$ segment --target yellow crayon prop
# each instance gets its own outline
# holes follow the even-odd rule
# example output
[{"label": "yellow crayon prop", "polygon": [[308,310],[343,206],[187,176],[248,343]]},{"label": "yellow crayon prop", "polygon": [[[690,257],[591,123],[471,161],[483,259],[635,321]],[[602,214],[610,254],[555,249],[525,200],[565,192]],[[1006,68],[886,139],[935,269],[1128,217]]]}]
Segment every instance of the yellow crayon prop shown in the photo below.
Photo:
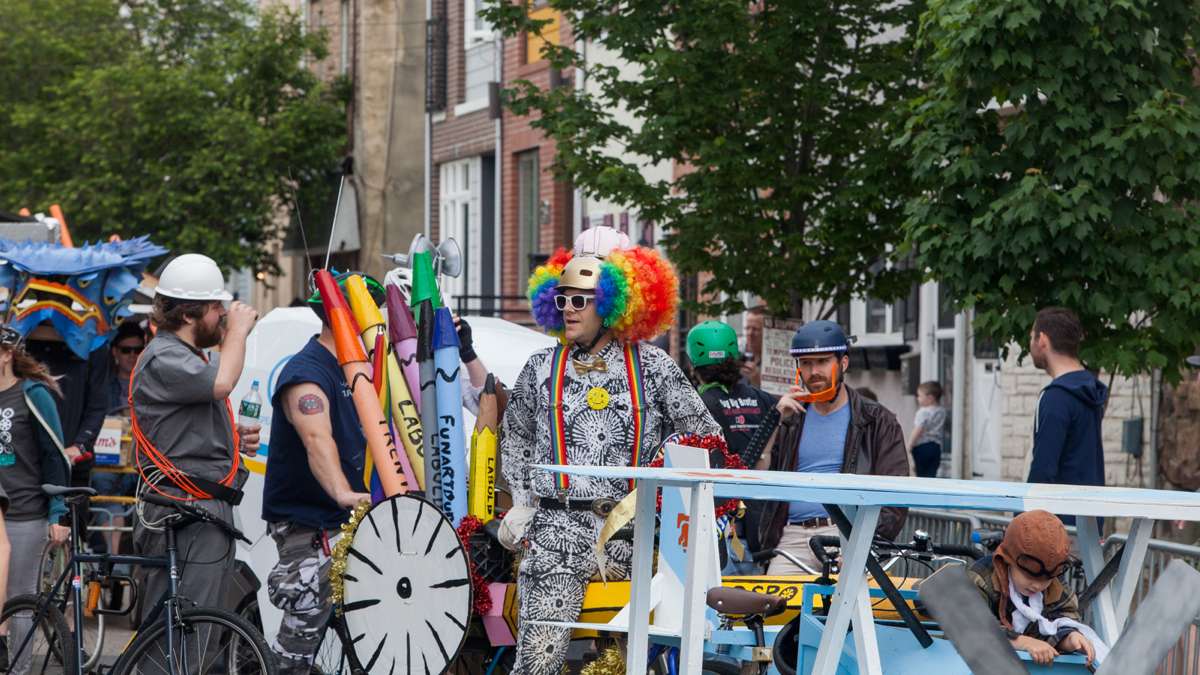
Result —
[{"label": "yellow crayon prop", "polygon": [[479,411],[471,441],[471,459],[469,471],[468,513],[479,518],[484,523],[493,519],[495,512],[495,491],[497,464],[497,443],[498,405],[494,375],[489,374],[480,398]]},{"label": "yellow crayon prop", "polygon": [[407,481],[388,424],[381,411],[371,378],[373,374],[357,329],[357,325],[345,300],[328,270],[318,270],[315,280],[335,342],[337,357],[348,385],[370,453],[378,474],[385,496],[393,496],[407,492]]},{"label": "yellow crayon prop", "polygon": [[[424,489],[425,483],[424,467],[423,434],[419,414],[391,345],[389,343],[384,354],[372,353],[375,359],[383,358],[382,366],[386,388],[382,388],[379,395],[385,414],[390,413],[393,426],[406,455],[403,465],[411,471],[410,476],[415,483],[414,489]],[[375,345],[377,337],[388,335],[382,313],[372,298],[363,280],[356,275],[348,278],[345,283],[347,295],[365,344]]]}]

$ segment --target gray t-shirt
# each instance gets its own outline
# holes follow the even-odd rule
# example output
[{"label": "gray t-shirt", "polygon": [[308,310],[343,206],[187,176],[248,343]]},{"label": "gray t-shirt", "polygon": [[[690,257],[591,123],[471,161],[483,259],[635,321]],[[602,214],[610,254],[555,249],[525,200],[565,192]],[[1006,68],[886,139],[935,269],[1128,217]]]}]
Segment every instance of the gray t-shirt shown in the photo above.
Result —
[{"label": "gray t-shirt", "polygon": [[920,407],[915,415],[914,427],[921,427],[922,432],[917,441],[917,446],[923,443],[934,442],[940,445],[944,444],[944,430],[946,418],[946,410],[939,405],[927,407]]},{"label": "gray t-shirt", "polygon": [[[220,481],[226,477],[234,460],[233,438],[229,411],[224,400],[213,400],[213,390],[218,370],[217,359],[207,360],[202,353],[167,331],[161,331],[147,346],[133,375],[133,398],[139,427],[148,440],[180,470],[213,481]],[[240,487],[245,479],[246,471],[242,466],[233,487]]]},{"label": "gray t-shirt", "polygon": [[0,487],[8,496],[9,507],[4,516],[9,520],[24,521],[48,518],[49,499],[42,491],[41,451],[37,443],[33,426],[34,420],[27,406],[22,385],[20,381],[0,393]]}]

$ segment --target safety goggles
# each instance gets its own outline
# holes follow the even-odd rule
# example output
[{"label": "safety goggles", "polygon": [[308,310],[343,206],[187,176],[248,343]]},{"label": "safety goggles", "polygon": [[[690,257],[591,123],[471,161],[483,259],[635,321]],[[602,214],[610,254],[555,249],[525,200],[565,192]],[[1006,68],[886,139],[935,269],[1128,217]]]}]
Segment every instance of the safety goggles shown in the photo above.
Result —
[{"label": "safety goggles", "polygon": [[0,326],[0,346],[14,348],[21,344],[22,338],[21,334],[13,328],[6,326]]},{"label": "safety goggles", "polygon": [[594,294],[580,294],[571,296],[559,294],[554,297],[556,308],[560,311],[565,311],[569,305],[575,311],[583,311],[587,306],[588,302],[595,298]]},{"label": "safety goggles", "polygon": [[1024,572],[1030,576],[1037,578],[1048,579],[1054,579],[1063,575],[1070,566],[1070,560],[1065,560],[1061,563],[1053,568],[1048,568],[1039,558],[1025,554],[1019,554],[1016,559],[1016,565]]}]

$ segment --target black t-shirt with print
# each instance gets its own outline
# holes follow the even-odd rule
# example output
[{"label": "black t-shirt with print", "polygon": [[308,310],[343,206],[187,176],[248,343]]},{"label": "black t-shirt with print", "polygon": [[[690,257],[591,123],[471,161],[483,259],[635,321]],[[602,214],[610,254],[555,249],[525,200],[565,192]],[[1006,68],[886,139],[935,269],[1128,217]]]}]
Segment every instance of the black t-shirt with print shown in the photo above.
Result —
[{"label": "black t-shirt with print", "polygon": [[709,411],[721,427],[731,452],[738,455],[742,454],[766,414],[775,406],[777,399],[771,395],[744,382],[740,382],[728,391],[717,385],[702,387],[701,397]]}]

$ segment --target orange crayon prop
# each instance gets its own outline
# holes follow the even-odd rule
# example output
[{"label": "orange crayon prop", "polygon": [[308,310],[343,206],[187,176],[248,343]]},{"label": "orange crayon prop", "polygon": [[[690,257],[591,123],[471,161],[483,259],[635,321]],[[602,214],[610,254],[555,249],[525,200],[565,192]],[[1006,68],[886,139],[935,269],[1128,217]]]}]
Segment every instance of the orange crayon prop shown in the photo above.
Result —
[{"label": "orange crayon prop", "polygon": [[334,340],[338,359],[349,387],[369,451],[385,495],[389,497],[407,492],[407,482],[387,421],[383,415],[372,379],[372,369],[360,339],[357,325],[345,300],[328,270],[318,270],[315,280]]}]

